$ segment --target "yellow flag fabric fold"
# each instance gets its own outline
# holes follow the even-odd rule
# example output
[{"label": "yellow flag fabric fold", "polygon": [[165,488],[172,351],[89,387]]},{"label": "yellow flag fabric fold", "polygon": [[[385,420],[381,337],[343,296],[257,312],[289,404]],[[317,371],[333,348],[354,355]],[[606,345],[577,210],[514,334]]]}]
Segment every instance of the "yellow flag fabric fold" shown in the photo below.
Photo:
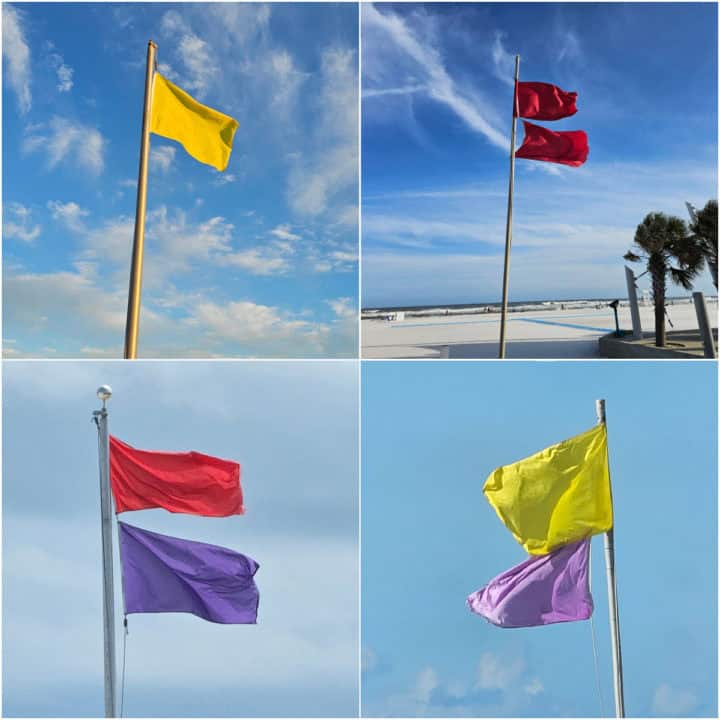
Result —
[{"label": "yellow flag fabric fold", "polygon": [[235,119],[200,103],[187,93],[156,72],[154,76],[151,112],[151,132],[179,142],[192,157],[221,171],[226,169],[232,149],[233,138],[239,123]]},{"label": "yellow flag fabric fold", "polygon": [[607,437],[605,424],[599,424],[590,430],[561,442],[513,464],[498,468],[488,477],[483,488],[484,494],[502,521],[521,545],[532,555],[542,555],[582,538],[607,531],[614,524],[607,454]]}]

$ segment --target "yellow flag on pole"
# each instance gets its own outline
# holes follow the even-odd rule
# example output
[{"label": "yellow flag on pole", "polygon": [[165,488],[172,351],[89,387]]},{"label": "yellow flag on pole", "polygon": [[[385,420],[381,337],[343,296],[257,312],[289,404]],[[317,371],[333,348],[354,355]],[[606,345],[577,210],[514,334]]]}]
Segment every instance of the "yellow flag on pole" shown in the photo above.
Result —
[{"label": "yellow flag on pole", "polygon": [[221,171],[226,169],[232,149],[233,138],[239,123],[235,119],[200,103],[187,93],[156,72],[154,76],[151,112],[151,122],[150,131],[156,134],[179,142],[192,157]]},{"label": "yellow flag on pole", "polygon": [[607,437],[605,424],[599,424],[590,430],[549,447],[527,458],[495,470],[484,483],[483,492],[502,521],[521,545],[532,555],[546,554],[561,546],[588,536],[608,531],[613,525],[613,515],[607,453]]}]

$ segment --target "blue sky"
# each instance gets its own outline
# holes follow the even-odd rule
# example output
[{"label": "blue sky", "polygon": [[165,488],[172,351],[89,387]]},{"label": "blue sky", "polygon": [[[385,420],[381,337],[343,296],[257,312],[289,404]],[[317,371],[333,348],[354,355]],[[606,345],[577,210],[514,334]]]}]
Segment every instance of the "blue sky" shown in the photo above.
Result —
[{"label": "blue sky", "polygon": [[[663,211],[687,219],[685,200],[699,206],[717,195],[717,13],[716,3],[421,4],[362,5],[362,82],[363,306],[500,301],[504,243],[514,54],[521,54],[520,79],[550,82],[578,94],[578,113],[569,119],[541,124],[556,130],[583,129],[589,134],[590,156],[583,168],[572,168],[524,160],[517,160],[510,301],[623,295],[625,288],[622,256],[632,243],[635,228],[649,211]],[[714,292],[707,270],[695,289]]]},{"label": "blue sky", "polygon": [[[482,496],[482,486],[489,472],[593,426],[596,398],[606,398],[611,470],[615,508],[617,578],[628,716],[717,716],[717,366],[713,363],[543,363],[375,362],[362,365],[362,583],[363,713],[368,716],[492,716],[583,717],[600,715],[589,622],[505,631],[472,614],[465,606],[466,596],[503,571],[523,561],[525,554]],[[593,539],[592,578],[601,683],[606,717],[613,715],[611,661],[602,538]]]},{"label": "blue sky", "polygon": [[[125,513],[121,518],[137,526],[179,537],[219,544],[249,555],[261,565],[256,577],[261,597],[257,626],[221,626],[182,614],[130,615],[124,714],[143,717],[292,716],[353,716],[358,710],[358,368],[355,362],[291,363],[116,363],[41,362],[4,363],[3,482],[3,716],[100,716],[103,711],[101,572],[97,466],[97,436],[90,413],[100,405],[94,393],[99,384],[111,383],[110,431],[143,449],[196,450],[241,462],[246,515],[222,519],[172,514],[159,510]],[[116,607],[120,608],[119,579],[116,571]]]},{"label": "blue sky", "polygon": [[147,41],[157,41],[159,71],[203,102],[237,118],[240,123],[228,169],[222,174],[191,159],[177,143],[153,136],[151,147],[143,307],[139,353],[141,357],[209,356],[300,357],[357,355],[357,177],[358,9],[353,4],[3,4],[3,151],[4,331],[6,356],[121,356],[132,240]]}]

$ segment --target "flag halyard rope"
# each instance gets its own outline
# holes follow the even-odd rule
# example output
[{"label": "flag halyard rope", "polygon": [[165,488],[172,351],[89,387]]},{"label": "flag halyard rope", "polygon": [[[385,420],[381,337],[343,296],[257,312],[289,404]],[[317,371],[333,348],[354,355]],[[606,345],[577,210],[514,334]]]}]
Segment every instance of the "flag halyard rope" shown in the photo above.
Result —
[{"label": "flag halyard rope", "polygon": [[126,653],[127,637],[129,633],[128,628],[127,615],[124,615],[123,624],[124,631],[123,634],[122,668],[121,675],[121,687],[120,706],[119,717],[123,719],[124,703],[125,675],[126,663]]}]

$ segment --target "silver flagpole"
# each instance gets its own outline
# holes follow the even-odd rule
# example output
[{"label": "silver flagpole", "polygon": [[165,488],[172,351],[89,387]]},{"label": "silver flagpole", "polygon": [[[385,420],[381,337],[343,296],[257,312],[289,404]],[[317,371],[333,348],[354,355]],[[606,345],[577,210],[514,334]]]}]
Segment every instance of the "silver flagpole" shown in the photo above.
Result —
[{"label": "silver flagpole", "polygon": [[517,87],[519,79],[519,71],[520,55],[515,55],[515,75],[510,152],[510,169],[506,229],[506,237],[504,263],[502,300],[499,351],[499,359],[505,359],[505,343],[508,297],[508,289],[510,254],[512,239],[512,222],[514,179],[516,132],[517,124]]},{"label": "silver flagpole", "polygon": [[109,477],[109,446],[107,400],[113,395],[110,386],[104,385],[97,390],[97,397],[103,401],[102,409],[93,412],[93,417],[98,429],[99,480],[100,490],[101,525],[103,572],[103,617],[104,639],[104,680],[105,718],[115,718],[116,676],[113,566],[112,527],[112,508]]},{"label": "silver flagpole", "polygon": [[[622,661],[617,592],[615,573],[614,540],[614,526],[605,533],[604,546],[607,580],[609,615],[611,634],[611,641],[613,660],[613,669],[615,712],[617,718],[625,718],[623,680]],[[605,399],[597,399],[596,403],[597,423],[606,424]]]}]

